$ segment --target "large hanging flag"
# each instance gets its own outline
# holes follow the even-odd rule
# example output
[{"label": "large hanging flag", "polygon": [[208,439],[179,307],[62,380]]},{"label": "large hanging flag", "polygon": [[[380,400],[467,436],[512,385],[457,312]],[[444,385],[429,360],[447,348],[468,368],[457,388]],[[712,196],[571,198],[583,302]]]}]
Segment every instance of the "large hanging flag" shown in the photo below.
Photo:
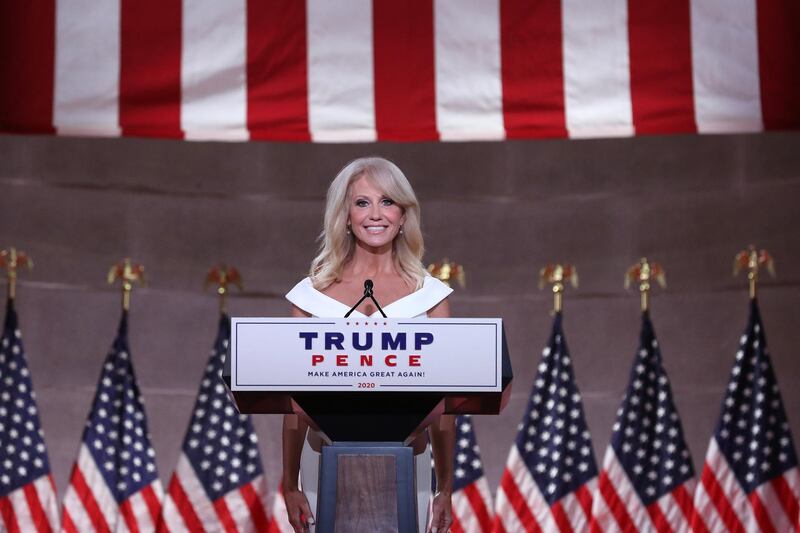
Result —
[{"label": "large hanging flag", "polygon": [[[454,533],[480,533],[492,531],[492,496],[484,472],[478,444],[470,415],[459,415],[456,419],[456,445],[454,455],[453,473],[454,479],[452,499],[452,517],[453,521],[451,528]],[[435,468],[432,472],[432,489],[435,494],[436,488]]]},{"label": "large hanging flag", "polygon": [[644,310],[638,351],[633,363],[628,386],[617,414],[610,443],[605,455],[593,506],[592,531],[648,531],[677,532],[687,530],[692,516],[692,499],[694,487],[694,472],[689,451],[684,439],[681,422],[674,402],[669,380],[663,366],[660,350],[648,312]]},{"label": "large hanging flag", "polygon": [[800,496],[800,476],[795,448],[773,368],[770,359],[757,301],[751,299],[748,325],[740,342],[717,424],[708,449],[700,483],[696,489],[694,502],[696,510],[693,525],[696,531],[790,531],[798,521],[798,500]]},{"label": "large hanging flag", "polygon": [[154,450],[151,445],[143,403],[135,375],[128,343],[128,312],[123,311],[116,338],[102,368],[94,400],[88,418],[63,504],[62,527],[65,532],[101,532],[127,529],[131,531],[154,531],[161,509],[163,490],[157,473]]},{"label": "large hanging flag", "polygon": [[544,348],[527,409],[519,426],[516,440],[510,451],[497,493],[494,532],[586,531],[591,516],[592,496],[596,483],[597,468],[593,453],[590,435],[585,419],[580,394],[574,379],[571,360],[562,328],[562,315],[559,311],[555,317],[548,345]]},{"label": "large hanging flag", "polygon": [[226,393],[221,374],[230,336],[229,317],[222,313],[217,336],[202,379],[189,426],[185,435],[180,456],[167,490],[159,531],[217,531],[238,532],[267,530],[268,518],[265,502],[267,491],[256,435],[250,415],[240,415]]},{"label": "large hanging flag", "polygon": [[46,532],[58,530],[58,504],[29,370],[26,359],[13,300],[8,299],[5,321],[0,344],[0,457],[0,531],[33,531]]},{"label": "large hanging flag", "polygon": [[800,100],[795,96],[800,79],[800,20],[794,0],[738,0],[733,9],[729,0],[574,1],[482,0],[400,2],[375,0],[167,1],[20,0],[0,2],[0,80],[0,132],[71,135],[146,136],[193,139],[340,142],[454,140],[492,140],[553,137],[608,137],[646,134],[746,132],[800,128]]}]

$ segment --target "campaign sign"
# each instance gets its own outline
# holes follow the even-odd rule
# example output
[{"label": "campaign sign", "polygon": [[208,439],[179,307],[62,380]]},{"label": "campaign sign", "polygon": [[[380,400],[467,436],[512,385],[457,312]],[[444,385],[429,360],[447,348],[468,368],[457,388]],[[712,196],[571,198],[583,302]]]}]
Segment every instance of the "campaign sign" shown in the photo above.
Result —
[{"label": "campaign sign", "polygon": [[500,392],[502,383],[502,319],[383,319],[263,318],[233,317],[231,321],[231,389],[235,391],[411,391]]}]

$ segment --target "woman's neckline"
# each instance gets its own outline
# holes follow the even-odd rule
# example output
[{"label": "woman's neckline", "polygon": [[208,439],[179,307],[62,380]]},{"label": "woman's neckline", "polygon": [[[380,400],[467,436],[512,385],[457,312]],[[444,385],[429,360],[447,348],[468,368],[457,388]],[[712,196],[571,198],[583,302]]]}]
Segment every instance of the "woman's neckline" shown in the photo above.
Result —
[{"label": "woman's neckline", "polygon": [[[407,299],[420,293],[424,288],[430,276],[425,276],[422,287],[385,305],[380,306],[384,311]],[[350,310],[351,306],[346,304],[335,298],[324,293],[314,287],[311,278],[307,278],[309,286],[314,292],[330,301],[335,303],[345,310]],[[377,310],[371,315],[367,315],[355,309],[352,314],[357,314],[362,317],[371,318],[381,313]]]}]

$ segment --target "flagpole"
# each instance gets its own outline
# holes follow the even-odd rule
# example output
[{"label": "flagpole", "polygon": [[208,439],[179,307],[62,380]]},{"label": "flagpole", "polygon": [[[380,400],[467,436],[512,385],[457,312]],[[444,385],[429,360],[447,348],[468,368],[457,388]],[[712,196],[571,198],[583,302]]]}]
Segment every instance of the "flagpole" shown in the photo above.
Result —
[{"label": "flagpole", "polygon": [[241,275],[235,267],[222,264],[211,268],[206,275],[205,289],[212,285],[217,285],[216,291],[219,296],[219,309],[221,314],[226,314],[227,299],[227,295],[229,291],[229,285],[232,284],[241,291],[243,281]]},{"label": "flagpole", "polygon": [[735,257],[733,275],[736,276],[742,271],[746,270],[749,284],[749,295],[751,300],[756,299],[758,276],[760,267],[765,266],[767,270],[774,279],[775,275],[774,261],[770,254],[764,249],[758,250],[751,244],[748,249],[740,251]]},{"label": "flagpole", "polygon": [[652,287],[651,281],[655,280],[662,289],[666,287],[666,282],[664,269],[657,263],[648,261],[647,257],[642,257],[639,262],[633,265],[627,270],[624,280],[624,286],[627,290],[633,282],[639,282],[640,299],[642,312],[647,312],[649,309],[649,293]]},{"label": "flagpole", "polygon": [[121,262],[114,265],[110,268],[107,279],[109,285],[114,284],[116,280],[121,280],[122,296],[122,308],[125,312],[129,311],[132,291],[134,283],[138,283],[145,286],[144,271],[144,266],[137,264],[133,264],[129,258],[125,258]]},{"label": "flagpole", "polygon": [[8,288],[8,300],[13,301],[16,296],[16,286],[19,267],[26,267],[30,271],[33,267],[33,261],[25,252],[12,247],[11,248],[0,251],[0,266],[6,269]]},{"label": "flagpole", "polygon": [[539,288],[543,289],[546,284],[551,284],[554,298],[553,313],[560,313],[563,308],[563,294],[565,286],[565,281],[571,283],[574,289],[578,287],[578,277],[576,268],[573,265],[556,263],[558,264],[549,264],[542,268],[539,273]]}]

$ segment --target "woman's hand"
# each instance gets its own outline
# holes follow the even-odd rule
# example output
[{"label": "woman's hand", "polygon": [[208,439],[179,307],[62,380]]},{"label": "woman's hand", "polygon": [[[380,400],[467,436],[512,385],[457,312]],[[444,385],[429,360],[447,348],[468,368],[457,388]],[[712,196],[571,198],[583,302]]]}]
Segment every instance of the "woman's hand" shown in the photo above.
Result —
[{"label": "woman's hand", "polygon": [[296,533],[307,533],[309,525],[314,525],[315,521],[307,499],[303,492],[299,490],[284,491],[284,497],[289,521],[295,532]]},{"label": "woman's hand", "polygon": [[451,492],[440,491],[435,494],[432,505],[432,510],[431,523],[429,533],[449,533],[449,529],[452,523]]}]

